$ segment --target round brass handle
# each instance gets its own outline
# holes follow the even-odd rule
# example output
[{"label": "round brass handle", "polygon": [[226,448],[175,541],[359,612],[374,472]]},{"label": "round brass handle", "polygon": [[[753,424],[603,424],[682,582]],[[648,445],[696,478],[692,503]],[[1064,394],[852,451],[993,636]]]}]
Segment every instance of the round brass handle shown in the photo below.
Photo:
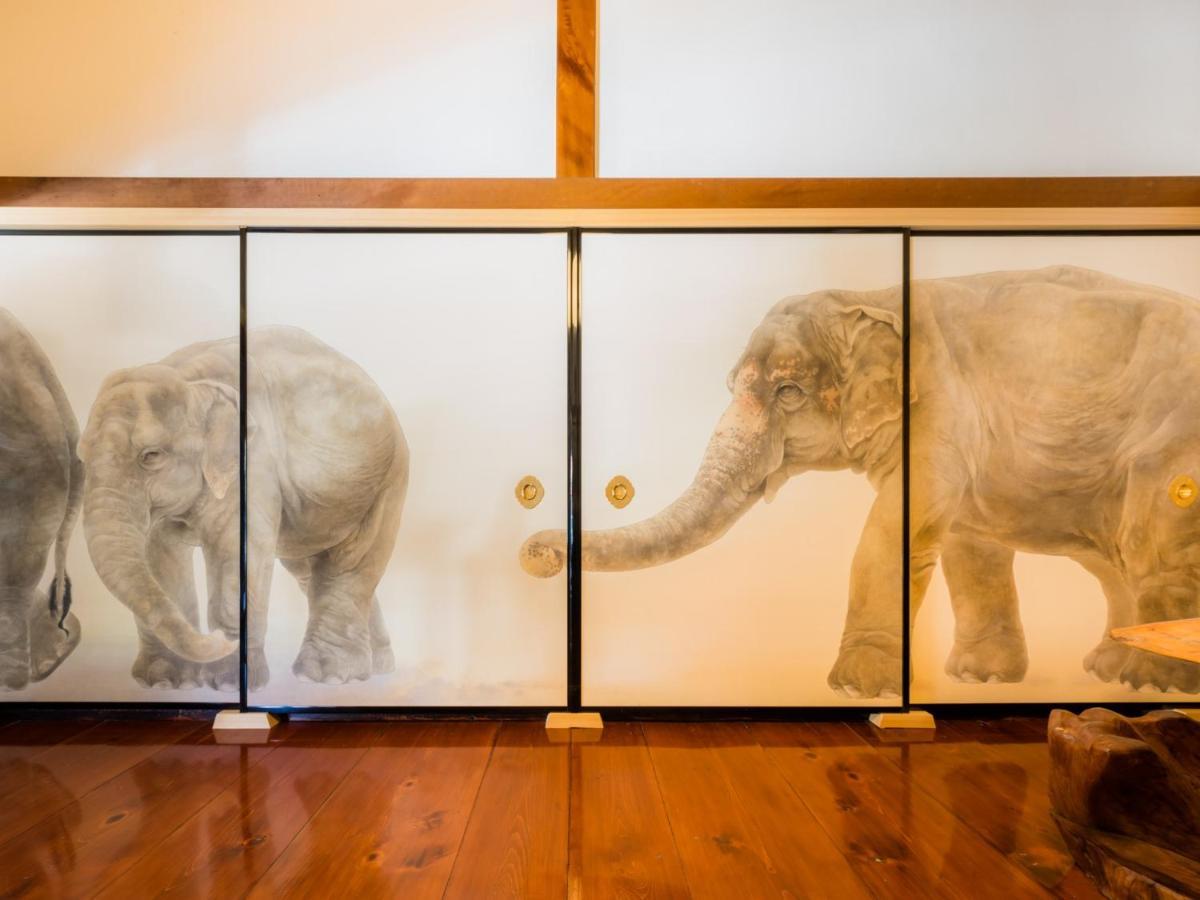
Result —
[{"label": "round brass handle", "polygon": [[528,475],[519,480],[515,488],[515,495],[518,502],[527,509],[532,509],[540,503],[544,496],[544,489],[539,479],[532,475]]},{"label": "round brass handle", "polygon": [[1200,495],[1200,491],[1195,480],[1189,475],[1178,475],[1171,483],[1168,489],[1169,494],[1173,503],[1180,508],[1186,508],[1192,505]]},{"label": "round brass handle", "polygon": [[606,496],[611,505],[619,509],[628,505],[632,500],[635,494],[635,490],[629,479],[622,475],[617,475],[610,480],[605,489]]}]

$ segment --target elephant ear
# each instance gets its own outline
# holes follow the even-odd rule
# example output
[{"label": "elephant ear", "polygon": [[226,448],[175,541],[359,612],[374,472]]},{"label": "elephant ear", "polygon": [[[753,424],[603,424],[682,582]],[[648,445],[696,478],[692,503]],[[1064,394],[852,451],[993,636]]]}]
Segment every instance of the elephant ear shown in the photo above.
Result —
[{"label": "elephant ear", "polygon": [[198,397],[199,407],[204,420],[204,446],[201,463],[202,475],[216,499],[223,499],[239,476],[240,466],[240,427],[237,389],[217,381],[205,380],[193,383],[192,387]]},{"label": "elephant ear", "polygon": [[841,430],[846,445],[852,452],[872,436],[884,425],[901,419],[903,402],[902,348],[902,325],[899,315],[886,309],[861,305],[842,306],[831,312],[824,330],[838,376],[841,411]]}]

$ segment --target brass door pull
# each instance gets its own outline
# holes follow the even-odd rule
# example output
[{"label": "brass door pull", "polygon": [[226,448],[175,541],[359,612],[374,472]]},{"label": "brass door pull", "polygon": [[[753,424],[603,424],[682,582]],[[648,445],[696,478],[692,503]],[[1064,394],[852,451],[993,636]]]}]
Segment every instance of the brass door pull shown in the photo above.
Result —
[{"label": "brass door pull", "polygon": [[1200,494],[1196,481],[1188,475],[1178,475],[1170,484],[1168,492],[1174,504],[1181,508],[1186,508],[1192,505]]},{"label": "brass door pull", "polygon": [[515,488],[515,496],[519,503],[527,509],[532,509],[540,503],[544,496],[544,489],[539,479],[532,475],[527,475],[518,482]]},{"label": "brass door pull", "polygon": [[630,480],[621,474],[612,478],[608,483],[605,490],[605,494],[611,505],[619,509],[628,505],[632,500],[635,494],[635,490]]}]

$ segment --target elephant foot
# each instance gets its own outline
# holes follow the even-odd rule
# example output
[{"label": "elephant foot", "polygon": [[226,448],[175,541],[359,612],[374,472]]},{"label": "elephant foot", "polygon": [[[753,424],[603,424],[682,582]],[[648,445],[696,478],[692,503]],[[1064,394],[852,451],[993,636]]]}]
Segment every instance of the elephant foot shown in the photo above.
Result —
[{"label": "elephant foot", "polygon": [[956,640],[945,665],[945,672],[957,681],[969,683],[1010,683],[1023,681],[1028,667],[1028,654],[1023,633],[1019,630],[1004,629],[985,638],[970,640],[960,638]]},{"label": "elephant foot", "polygon": [[293,665],[293,672],[301,681],[334,685],[347,683],[351,681],[365,681],[371,676],[373,667],[372,652],[368,646],[359,647],[329,644],[317,638],[307,637]]},{"label": "elephant foot", "polygon": [[[856,699],[879,698],[894,698],[900,696],[901,660],[898,652],[893,652],[871,644],[861,644],[843,648],[827,679],[828,685],[838,693]],[[887,643],[900,643],[889,637]]]},{"label": "elephant foot", "polygon": [[[204,685],[222,692],[237,692],[240,688],[240,657],[236,653],[215,662],[204,664],[202,674]],[[257,691],[269,682],[269,668],[263,648],[249,647],[247,653],[248,691]]]},{"label": "elephant foot", "polygon": [[240,667],[239,654],[235,653],[221,659],[201,665],[200,674],[202,685],[226,693],[239,691],[240,677]]},{"label": "elephant foot", "polygon": [[30,680],[30,661],[28,647],[17,647],[0,651],[0,692],[21,690],[27,687]]},{"label": "elephant foot", "polygon": [[1129,660],[1131,648],[1106,637],[1094,648],[1088,653],[1083,662],[1084,670],[1103,682],[1109,683],[1117,680],[1122,670]]},{"label": "elephant foot", "polygon": [[169,651],[142,648],[132,668],[131,673],[138,684],[145,688],[190,690],[201,686],[205,683],[204,674],[204,664],[192,662],[181,658]]},{"label": "elephant foot", "polygon": [[30,618],[30,676],[32,681],[42,681],[54,672],[79,644],[81,637],[81,625],[74,614],[68,613],[63,623],[63,628],[59,627],[58,618],[47,609],[39,611]]},{"label": "elephant foot", "polygon": [[28,623],[25,613],[26,598],[19,593],[15,600],[5,599],[6,603],[11,603],[7,610],[0,614],[0,691],[14,691],[24,689],[30,681],[30,639]]},{"label": "elephant foot", "polygon": [[1120,681],[1131,689],[1143,692],[1169,691],[1173,692],[1200,693],[1200,664],[1160,657],[1137,650],[1133,650],[1120,673]]}]

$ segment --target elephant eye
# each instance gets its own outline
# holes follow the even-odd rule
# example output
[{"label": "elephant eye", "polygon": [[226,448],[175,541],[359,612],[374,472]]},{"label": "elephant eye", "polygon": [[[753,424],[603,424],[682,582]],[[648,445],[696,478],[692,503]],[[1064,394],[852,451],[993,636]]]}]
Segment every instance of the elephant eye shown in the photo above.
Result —
[{"label": "elephant eye", "polygon": [[791,382],[786,382],[779,385],[776,389],[776,397],[783,405],[795,407],[802,403],[805,399],[805,393],[799,386]]},{"label": "elephant eye", "polygon": [[159,448],[148,448],[139,453],[139,462],[144,468],[153,469],[162,465],[166,459],[166,452]]}]

